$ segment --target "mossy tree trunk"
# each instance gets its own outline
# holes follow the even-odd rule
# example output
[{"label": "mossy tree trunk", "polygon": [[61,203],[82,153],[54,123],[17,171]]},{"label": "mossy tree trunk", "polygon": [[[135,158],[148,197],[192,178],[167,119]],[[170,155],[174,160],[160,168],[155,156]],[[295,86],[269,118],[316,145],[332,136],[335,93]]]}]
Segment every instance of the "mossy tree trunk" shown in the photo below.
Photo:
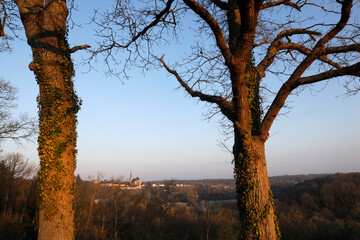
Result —
[{"label": "mossy tree trunk", "polygon": [[227,58],[231,77],[233,98],[232,101],[232,114],[226,115],[233,124],[234,130],[234,144],[233,148],[234,160],[234,171],[237,195],[237,203],[239,212],[240,224],[240,234],[239,239],[245,240],[256,239],[261,239],[272,240],[279,239],[279,232],[274,211],[273,197],[271,192],[268,178],[265,154],[265,142],[267,139],[260,130],[262,118],[261,101],[259,87],[261,79],[254,65],[252,58],[253,45],[257,23],[257,19],[259,12],[254,1],[246,1],[242,3],[235,1],[229,1],[228,11],[227,13],[229,28],[229,50],[231,57]]},{"label": "mossy tree trunk", "polygon": [[265,154],[264,142],[256,137],[249,138],[249,136],[243,137],[235,136],[234,153],[234,170],[236,183],[237,199],[241,227],[240,230],[240,239],[267,239],[271,240],[275,239],[279,239],[280,235],[275,214],[274,215],[275,208],[268,178]]},{"label": "mossy tree trunk", "polygon": [[[234,144],[233,148],[234,160],[234,175],[236,184],[237,200],[240,222],[240,234],[239,239],[245,240],[258,239],[274,240],[280,238],[280,232],[278,228],[275,213],[275,208],[269,182],[265,154],[265,143],[267,139],[263,137],[260,130],[262,114],[259,86],[261,80],[254,66],[252,60],[248,60],[247,64],[238,64],[239,69],[233,69],[231,77],[234,84],[233,88],[237,97],[233,99],[233,104],[236,110],[232,116],[234,131]],[[251,59],[250,57],[244,59]]]},{"label": "mossy tree trunk", "polygon": [[[274,210],[273,198],[268,178],[265,154],[265,143],[267,138],[262,137],[260,130],[262,113],[259,86],[261,80],[250,57],[239,56],[239,64],[231,72],[231,76],[233,84],[233,89],[237,97],[232,99],[235,110],[231,118],[234,128],[234,144],[233,148],[234,160],[234,175],[236,184],[237,198],[237,202],[241,227],[239,239],[266,239],[270,240],[279,239],[279,231]],[[251,54],[251,46],[242,45],[248,48],[248,54]],[[248,59],[246,64],[240,58]]]},{"label": "mossy tree trunk", "polygon": [[74,177],[76,150],[76,114],[79,109],[79,101],[74,91],[72,79],[73,73],[73,66],[70,54],[70,50],[66,38],[67,27],[66,22],[68,11],[65,0],[55,0],[49,1],[35,0],[16,1],[25,30],[28,43],[32,47],[33,61],[29,67],[34,71],[40,91],[38,98],[39,116],[39,126],[38,151],[40,159],[39,184],[38,183],[40,204],[39,223],[39,240],[57,239],[56,240],[74,239],[74,211],[73,207],[74,195]]}]

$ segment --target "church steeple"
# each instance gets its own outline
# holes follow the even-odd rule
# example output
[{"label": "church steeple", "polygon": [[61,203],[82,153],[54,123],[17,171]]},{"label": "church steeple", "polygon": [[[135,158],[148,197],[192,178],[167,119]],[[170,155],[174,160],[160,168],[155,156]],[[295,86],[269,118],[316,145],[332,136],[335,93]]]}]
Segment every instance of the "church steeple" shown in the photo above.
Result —
[{"label": "church steeple", "polygon": [[132,184],[133,180],[132,175],[132,170],[130,170],[130,173],[129,184]]}]

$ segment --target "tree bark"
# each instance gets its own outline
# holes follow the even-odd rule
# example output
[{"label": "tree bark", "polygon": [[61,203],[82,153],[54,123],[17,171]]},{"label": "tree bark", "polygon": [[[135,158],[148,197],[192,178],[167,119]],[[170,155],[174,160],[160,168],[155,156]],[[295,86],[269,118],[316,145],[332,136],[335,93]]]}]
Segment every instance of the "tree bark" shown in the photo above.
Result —
[{"label": "tree bark", "polygon": [[[260,78],[258,73],[255,69],[253,63],[249,60],[246,64],[242,63],[245,73],[245,78],[239,77],[239,72],[234,71],[232,77],[232,82],[244,82],[242,91],[238,91],[237,97],[233,100],[237,121],[234,121],[234,145],[233,149],[234,159],[234,171],[236,184],[237,200],[240,222],[240,234],[239,239],[244,240],[261,240],[273,240],[281,238],[275,214],[275,208],[269,182],[266,163],[265,152],[265,143],[267,139],[262,138],[260,133],[261,113],[261,99],[259,89]],[[245,95],[245,99],[240,97],[241,95]],[[236,104],[236,100],[240,101]]]},{"label": "tree bark", "polygon": [[34,66],[34,71],[40,91],[38,98],[39,116],[39,124],[38,151],[40,159],[39,184],[38,183],[40,204],[38,240],[63,240],[74,239],[74,212],[73,208],[74,194],[74,178],[76,147],[76,114],[79,109],[79,101],[75,93],[72,80],[73,72],[73,66],[70,54],[70,50],[66,37],[66,20],[68,12],[65,0],[44,1],[40,0],[25,0],[15,1],[18,7],[28,42],[32,49]]},{"label": "tree bark", "polygon": [[234,152],[234,171],[236,183],[238,210],[239,208],[240,227],[240,239],[261,239],[272,240],[280,238],[280,234],[276,217],[274,213],[274,207],[273,196],[270,187],[267,170],[265,155],[265,147],[264,142],[256,137],[249,138],[236,135],[235,137]]}]

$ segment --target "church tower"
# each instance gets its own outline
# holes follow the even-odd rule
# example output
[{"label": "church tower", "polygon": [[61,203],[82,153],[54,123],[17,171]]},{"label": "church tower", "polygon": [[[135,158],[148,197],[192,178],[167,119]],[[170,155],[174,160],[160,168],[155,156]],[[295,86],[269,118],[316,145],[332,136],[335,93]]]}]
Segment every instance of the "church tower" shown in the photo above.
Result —
[{"label": "church tower", "polygon": [[130,170],[129,184],[130,185],[132,185],[133,180],[132,175],[132,170]]}]

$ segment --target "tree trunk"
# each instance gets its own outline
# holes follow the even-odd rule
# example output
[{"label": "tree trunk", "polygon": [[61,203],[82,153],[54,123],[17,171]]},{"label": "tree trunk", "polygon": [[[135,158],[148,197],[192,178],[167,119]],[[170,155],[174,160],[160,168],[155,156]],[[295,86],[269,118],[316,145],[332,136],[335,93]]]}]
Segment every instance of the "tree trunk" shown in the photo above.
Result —
[{"label": "tree trunk", "polygon": [[252,240],[257,239],[261,239],[272,240],[280,238],[280,233],[277,225],[277,221],[274,212],[274,204],[269,182],[265,157],[265,153],[264,142],[252,136],[251,139],[241,138],[237,135],[235,136],[234,153],[234,169],[236,184],[238,206],[241,229],[239,238]]},{"label": "tree trunk", "polygon": [[40,159],[40,170],[38,176],[39,180],[38,184],[40,205],[38,240],[65,240],[74,239],[74,212],[73,208],[74,194],[74,176],[76,149],[76,114],[79,109],[79,101],[74,91],[72,79],[73,73],[73,66],[70,54],[70,50],[66,38],[66,20],[68,13],[65,0],[44,1],[40,0],[15,1],[18,6],[22,22],[25,28],[28,44],[32,47],[34,71],[40,91],[38,99],[39,115],[39,124],[38,151]]},{"label": "tree trunk", "polygon": [[59,36],[47,39],[48,43],[57,48],[60,52],[54,52],[41,48],[33,49],[34,61],[37,66],[36,74],[40,90],[39,100],[39,107],[40,133],[38,141],[39,145],[38,149],[39,153],[41,168],[39,174],[40,201],[39,230],[39,239],[74,239],[74,213],[73,209],[74,193],[75,148],[76,138],[76,122],[77,102],[71,81],[72,71],[72,65],[70,57],[70,53],[66,54],[67,42]]}]

